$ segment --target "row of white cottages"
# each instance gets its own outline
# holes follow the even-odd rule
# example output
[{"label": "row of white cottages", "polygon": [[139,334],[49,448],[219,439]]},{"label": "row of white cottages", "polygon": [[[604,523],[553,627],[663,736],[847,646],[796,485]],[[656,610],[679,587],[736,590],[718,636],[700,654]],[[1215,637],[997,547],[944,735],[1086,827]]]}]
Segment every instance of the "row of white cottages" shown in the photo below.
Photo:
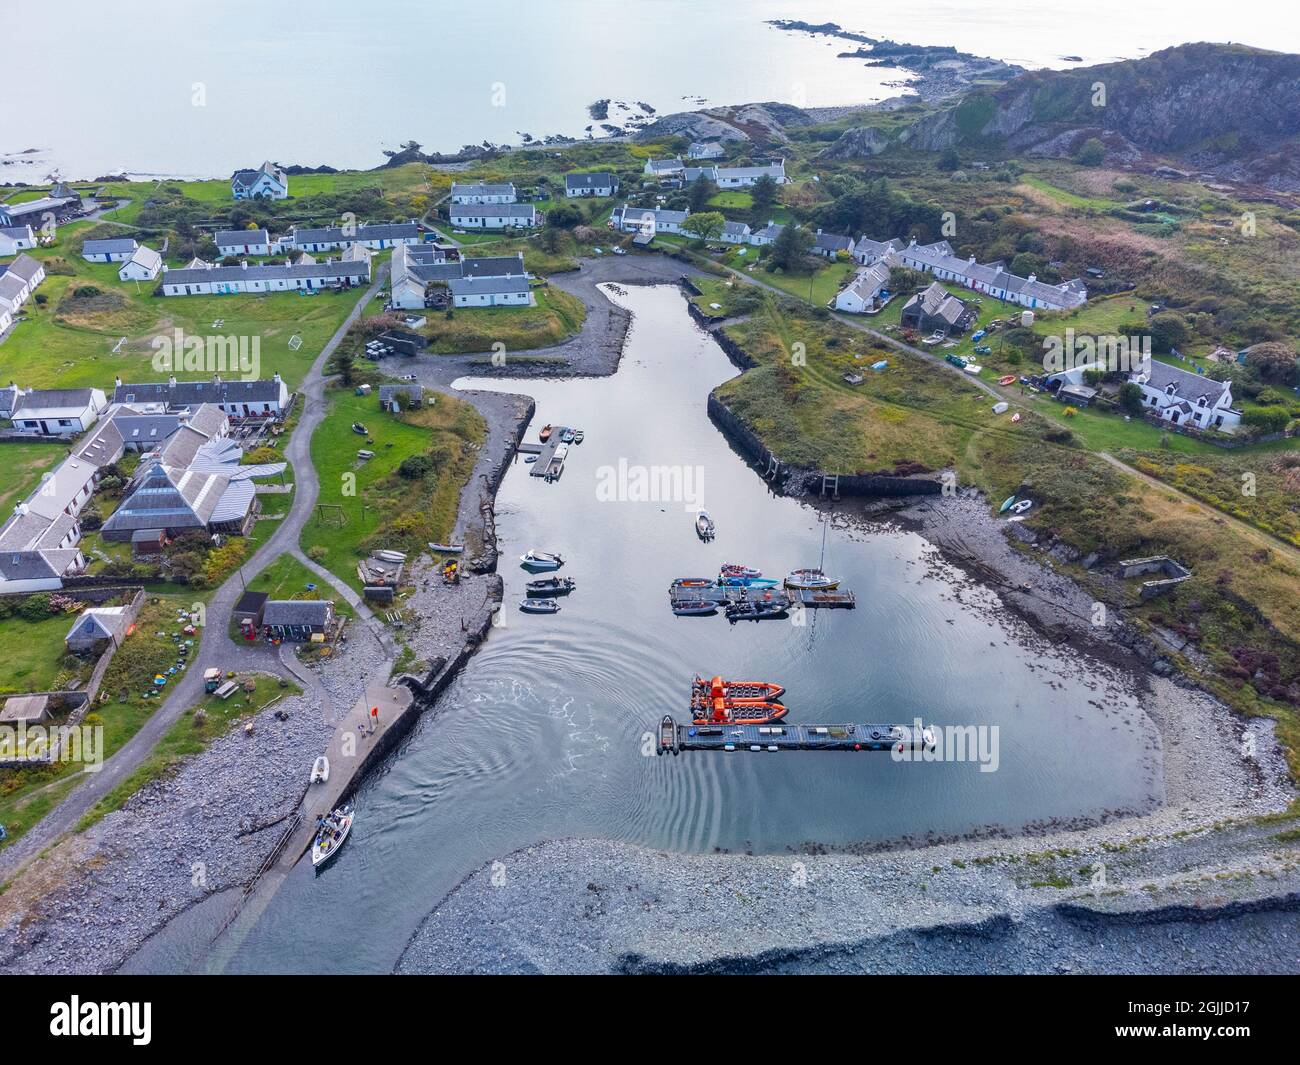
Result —
[{"label": "row of white cottages", "polygon": [[643,169],[645,174],[656,179],[676,179],[687,184],[702,178],[710,180],[721,189],[735,189],[751,187],[764,177],[768,177],[778,184],[785,184],[787,180],[784,158],[775,163],[748,167],[721,167],[709,165],[689,168],[679,156],[668,159],[648,159]]},{"label": "row of white cottages", "polygon": [[0,341],[6,336],[19,312],[47,276],[43,263],[21,251],[10,263],[0,265]]},{"label": "row of white cottages", "polygon": [[401,245],[418,243],[422,239],[420,225],[414,221],[402,223],[383,223],[294,229],[284,236],[273,238],[265,228],[217,231],[212,238],[221,257],[264,256],[293,252],[315,253],[346,249],[356,244],[373,251],[380,251]]}]

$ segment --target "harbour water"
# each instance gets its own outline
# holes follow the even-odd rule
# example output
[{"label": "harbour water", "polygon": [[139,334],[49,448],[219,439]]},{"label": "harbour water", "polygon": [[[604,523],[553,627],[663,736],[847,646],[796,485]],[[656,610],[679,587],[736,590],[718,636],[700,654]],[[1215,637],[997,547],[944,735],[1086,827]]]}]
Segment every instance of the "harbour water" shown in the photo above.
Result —
[{"label": "harbour water", "polygon": [[[208,952],[202,915],[188,915],[149,944],[132,968],[192,967],[236,971],[387,971],[422,918],[470,871],[497,860],[508,877],[510,852],[547,839],[602,836],[675,852],[744,851],[782,853],[807,846],[853,846],[1148,808],[1159,795],[1159,756],[1148,748],[1148,718],[1103,666],[1038,639],[911,532],[831,521],[825,562],[857,595],[858,609],[807,613],[803,620],[729,624],[722,618],[675,618],[668,609],[667,586],[674,576],[716,573],[721,562],[742,562],[774,575],[819,561],[825,512],[771,493],[707,419],[708,391],[736,372],[713,340],[692,322],[675,287],[609,290],[635,316],[618,373],[610,377],[564,381],[463,381],[464,386],[528,392],[538,403],[529,439],[546,421],[581,426],[586,432],[556,484],[530,477],[522,461],[508,472],[497,500],[506,596],[501,624],[386,766],[356,795],[357,823],[344,853],[319,877],[300,864],[262,911],[235,926],[234,938]],[[647,738],[664,712],[680,713],[696,673],[783,683],[792,722],[893,721],[981,727],[997,738],[997,771],[984,772],[977,762],[902,764],[880,754],[805,753],[654,756]],[[578,586],[553,618],[518,613],[526,574],[515,560],[530,547],[562,553]],[[693,514],[702,502],[717,520],[717,539],[706,546],[695,536]],[[656,483],[674,498],[642,499]]]}]

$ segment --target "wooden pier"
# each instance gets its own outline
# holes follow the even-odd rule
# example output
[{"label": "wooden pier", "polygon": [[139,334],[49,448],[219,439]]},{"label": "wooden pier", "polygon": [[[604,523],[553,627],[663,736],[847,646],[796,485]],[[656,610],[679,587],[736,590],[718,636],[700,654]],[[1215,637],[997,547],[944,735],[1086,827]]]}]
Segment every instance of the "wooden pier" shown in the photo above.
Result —
[{"label": "wooden pier", "polygon": [[[554,425],[547,441],[535,444],[523,443],[518,446],[518,451],[538,455],[537,461],[532,465],[531,476],[554,480],[561,476],[570,445],[564,445],[559,437],[569,428],[562,425]],[[557,452],[562,446],[564,451]]]},{"label": "wooden pier", "polygon": [[862,751],[891,752],[917,751],[935,748],[936,741],[933,727],[892,724],[843,724],[698,725],[677,725],[669,716],[660,725],[658,751],[660,755],[685,751],[738,751],[773,752],[790,750],[809,751]]}]

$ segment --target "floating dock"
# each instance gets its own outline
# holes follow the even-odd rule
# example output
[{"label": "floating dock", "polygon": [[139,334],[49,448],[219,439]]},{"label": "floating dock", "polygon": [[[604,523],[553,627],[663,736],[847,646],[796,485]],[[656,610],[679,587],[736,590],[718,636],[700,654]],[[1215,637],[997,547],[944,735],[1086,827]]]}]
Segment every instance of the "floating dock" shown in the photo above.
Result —
[{"label": "floating dock", "polygon": [[933,727],[892,724],[827,724],[713,725],[677,725],[669,715],[660,724],[658,750],[659,755],[693,750],[773,752],[787,750],[812,751],[895,751],[935,749],[936,741]]},{"label": "floating dock", "polygon": [[558,479],[563,471],[565,459],[569,450],[569,445],[564,445],[560,438],[568,427],[561,425],[554,425],[547,441],[535,444],[523,443],[519,445],[518,450],[525,453],[538,455],[537,461],[532,465],[531,476],[552,480]]},{"label": "floating dock", "polygon": [[855,608],[856,602],[854,594],[847,590],[798,590],[781,587],[769,588],[750,588],[739,586],[720,586],[714,583],[703,586],[670,586],[669,595],[670,603],[687,602],[710,602],[723,606],[730,603],[743,602],[766,603],[774,600],[791,606],[797,603],[807,607],[820,608]]}]

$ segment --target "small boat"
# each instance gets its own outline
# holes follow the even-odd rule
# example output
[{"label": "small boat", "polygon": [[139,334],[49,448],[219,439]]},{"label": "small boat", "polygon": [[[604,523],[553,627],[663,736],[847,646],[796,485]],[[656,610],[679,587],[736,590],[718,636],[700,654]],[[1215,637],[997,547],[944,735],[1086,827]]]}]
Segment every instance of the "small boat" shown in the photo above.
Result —
[{"label": "small boat", "polygon": [[555,614],[561,609],[557,600],[553,598],[526,598],[520,602],[519,607],[522,612],[541,614]]},{"label": "small boat", "polygon": [[583,430],[575,430],[573,437],[573,442],[576,444],[581,444],[586,436]]},{"label": "small boat", "polygon": [[745,566],[741,564],[725,563],[720,567],[720,575],[727,576],[738,576],[758,578],[762,576],[762,571],[756,568]]},{"label": "small boat", "polygon": [[700,577],[679,577],[672,581],[671,587],[676,588],[688,587],[697,588],[711,587],[714,583],[713,579]]},{"label": "small boat", "polygon": [[765,619],[786,617],[788,613],[788,599],[772,599],[770,600],[745,600],[728,604],[726,608],[726,619],[732,623],[744,620],[760,621]]},{"label": "small boat", "polygon": [[998,379],[998,383],[1003,386],[1008,386],[1016,383],[1017,379],[1016,375],[1012,374],[1002,376]]},{"label": "small boat", "polygon": [[1006,499],[1001,505],[999,509],[999,513],[1003,513],[1010,509],[1016,500],[1016,496],[1013,494]]},{"label": "small boat", "polygon": [[354,815],[351,805],[342,805],[321,818],[311,850],[313,867],[319,867],[336,855],[346,839],[352,826]]},{"label": "small boat", "polygon": [[531,464],[537,462],[539,456],[530,454],[526,456],[524,460],[526,464]]},{"label": "small boat", "polygon": [[358,422],[354,422],[351,427],[353,432],[367,437],[369,435],[367,427],[362,423]]},{"label": "small boat", "polygon": [[525,568],[541,570],[558,570],[565,562],[560,555],[532,549],[520,557],[521,565]]},{"label": "small boat", "polygon": [[563,444],[572,444],[575,440],[575,431],[571,428],[565,427],[561,432],[560,439]]},{"label": "small boat", "polygon": [[682,616],[708,616],[716,614],[718,607],[716,603],[708,600],[686,599],[676,599],[671,601],[672,610],[675,615]]},{"label": "small boat", "polygon": [[377,559],[388,562],[397,563],[406,561],[406,553],[390,550],[375,550],[372,555]]},{"label": "small boat", "polygon": [[526,594],[531,597],[541,597],[568,594],[576,587],[576,581],[572,578],[551,577],[527,582],[526,587]]},{"label": "small boat", "polygon": [[740,587],[756,589],[767,589],[779,587],[780,583],[777,579],[740,576],[720,576],[717,582],[719,586],[728,587]]},{"label": "small boat", "polygon": [[327,756],[322,755],[317,757],[313,765],[310,778],[310,783],[323,783],[328,781],[329,773],[329,762]]},{"label": "small boat", "polygon": [[539,440],[544,443],[548,441],[553,431],[553,426],[549,423],[543,426],[543,427],[539,433]]},{"label": "small boat", "polygon": [[1031,500],[1022,500],[1011,507],[1012,514],[1022,514],[1030,509],[1033,504]]},{"label": "small boat", "polygon": [[676,727],[671,715],[663,715],[659,731],[659,754],[670,752],[675,755],[680,754],[677,744]]},{"label": "small boat", "polygon": [[715,535],[715,524],[707,512],[701,509],[698,514],[695,523],[697,534],[702,541],[707,542],[711,541]]},{"label": "small boat", "polygon": [[464,544],[429,542],[427,545],[430,550],[435,552],[450,553],[460,553],[464,551]]},{"label": "small boat", "polygon": [[828,577],[821,569],[809,568],[792,570],[785,578],[784,583],[786,587],[798,590],[830,590],[838,587],[841,579]]},{"label": "small boat", "polygon": [[784,717],[789,709],[777,701],[784,693],[784,687],[770,682],[725,681],[718,675],[707,681],[697,675],[692,682],[690,705],[693,725],[708,725],[764,724]]}]

